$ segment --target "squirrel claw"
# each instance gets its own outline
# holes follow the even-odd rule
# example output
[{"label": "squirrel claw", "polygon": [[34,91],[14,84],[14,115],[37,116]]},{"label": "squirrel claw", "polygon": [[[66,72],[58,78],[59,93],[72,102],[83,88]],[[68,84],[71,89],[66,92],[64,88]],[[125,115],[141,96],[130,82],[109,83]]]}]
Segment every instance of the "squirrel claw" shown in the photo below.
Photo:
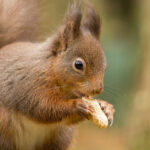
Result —
[{"label": "squirrel claw", "polygon": [[113,124],[113,117],[115,110],[113,106],[113,105],[110,104],[105,101],[101,100],[98,100],[99,104],[100,104],[101,108],[104,112],[108,119],[110,124],[110,128]]},{"label": "squirrel claw", "polygon": [[109,126],[111,127],[113,124],[113,120],[109,120],[109,124],[110,122]]},{"label": "squirrel claw", "polygon": [[87,119],[89,120],[89,115],[90,117],[93,113],[93,110],[88,103],[87,103],[83,101],[78,101],[77,100],[75,109],[77,113],[81,116],[83,116]]}]

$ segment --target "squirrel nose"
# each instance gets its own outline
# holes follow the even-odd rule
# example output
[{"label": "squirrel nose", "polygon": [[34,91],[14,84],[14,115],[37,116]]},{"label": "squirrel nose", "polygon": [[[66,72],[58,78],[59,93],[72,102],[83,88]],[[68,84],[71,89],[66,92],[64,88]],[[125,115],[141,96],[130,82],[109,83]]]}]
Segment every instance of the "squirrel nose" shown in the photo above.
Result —
[{"label": "squirrel nose", "polygon": [[91,94],[94,95],[101,94],[103,91],[103,75],[99,74],[97,75],[90,81],[91,85]]},{"label": "squirrel nose", "polygon": [[97,94],[101,94],[103,91],[103,87],[99,88],[93,89],[93,93],[94,95]]},{"label": "squirrel nose", "polygon": [[95,95],[96,94],[101,94],[103,91],[103,82],[101,81],[97,82],[96,83],[96,84],[94,88],[92,93]]}]

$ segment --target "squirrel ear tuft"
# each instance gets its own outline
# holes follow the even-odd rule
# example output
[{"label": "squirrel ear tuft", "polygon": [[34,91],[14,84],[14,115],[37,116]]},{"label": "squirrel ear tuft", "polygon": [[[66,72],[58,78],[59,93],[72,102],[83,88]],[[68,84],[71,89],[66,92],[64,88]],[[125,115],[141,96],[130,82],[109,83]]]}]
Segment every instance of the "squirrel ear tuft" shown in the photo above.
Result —
[{"label": "squirrel ear tuft", "polygon": [[96,12],[93,6],[88,2],[86,4],[85,13],[85,17],[83,23],[83,28],[90,31],[92,34],[93,35],[98,39],[99,39],[100,33],[101,24],[100,21],[100,17]]},{"label": "squirrel ear tuft", "polygon": [[82,15],[81,10],[81,4],[78,2],[74,1],[68,8],[68,10],[65,17],[65,24],[63,29],[61,33],[61,39],[62,39],[64,44],[67,44],[71,42],[79,36],[80,32],[80,27]]},{"label": "squirrel ear tuft", "polygon": [[79,36],[80,32],[80,27],[82,15],[81,11],[81,7],[80,3],[74,0],[74,1],[68,8],[68,10],[65,17],[64,24],[60,29],[56,35],[55,36],[53,40],[52,49],[53,55],[57,55],[58,53],[62,53],[61,52],[66,50],[67,49],[67,45],[69,44]]}]

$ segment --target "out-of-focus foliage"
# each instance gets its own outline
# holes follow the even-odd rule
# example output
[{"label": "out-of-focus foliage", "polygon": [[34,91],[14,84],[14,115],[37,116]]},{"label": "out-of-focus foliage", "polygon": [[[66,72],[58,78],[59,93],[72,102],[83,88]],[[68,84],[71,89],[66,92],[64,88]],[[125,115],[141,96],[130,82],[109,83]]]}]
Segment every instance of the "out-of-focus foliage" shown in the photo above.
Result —
[{"label": "out-of-focus foliage", "polygon": [[[150,105],[150,94],[146,94],[150,91],[150,77],[146,71],[150,69],[150,52],[150,46],[149,42],[150,36],[150,4],[149,0],[139,1],[141,0],[91,0],[90,2],[95,6],[102,19],[102,27],[100,40],[104,49],[107,61],[107,66],[104,85],[105,85],[104,93],[96,97],[101,98],[113,104],[116,110],[114,124],[111,128],[105,129],[99,129],[88,122],[83,123],[79,126],[79,130],[77,131],[75,143],[72,147],[72,150],[109,150],[150,150],[150,125],[145,122],[148,118],[148,113],[150,113],[145,107]],[[46,37],[55,31],[59,25],[63,22],[63,17],[70,1],[68,0],[39,0],[39,4],[41,9],[43,19],[45,20],[41,27],[43,30],[44,37]],[[147,95],[147,97],[142,96],[138,93],[141,91]],[[145,108],[141,110],[137,109],[141,106]],[[149,86],[145,86],[148,82]],[[139,94],[140,100],[137,98]],[[136,116],[137,113],[140,117]]]}]

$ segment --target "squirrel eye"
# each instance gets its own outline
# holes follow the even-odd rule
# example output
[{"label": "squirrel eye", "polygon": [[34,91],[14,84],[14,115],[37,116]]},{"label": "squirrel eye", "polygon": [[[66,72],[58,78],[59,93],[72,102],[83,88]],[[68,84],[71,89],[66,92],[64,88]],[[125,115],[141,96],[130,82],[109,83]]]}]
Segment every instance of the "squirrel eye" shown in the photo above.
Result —
[{"label": "squirrel eye", "polygon": [[73,68],[76,72],[81,73],[82,71],[82,74],[85,70],[86,65],[84,60],[81,58],[77,58],[73,63]]},{"label": "squirrel eye", "polygon": [[75,65],[76,69],[81,70],[83,70],[83,64],[80,60],[76,60],[75,63]]}]

